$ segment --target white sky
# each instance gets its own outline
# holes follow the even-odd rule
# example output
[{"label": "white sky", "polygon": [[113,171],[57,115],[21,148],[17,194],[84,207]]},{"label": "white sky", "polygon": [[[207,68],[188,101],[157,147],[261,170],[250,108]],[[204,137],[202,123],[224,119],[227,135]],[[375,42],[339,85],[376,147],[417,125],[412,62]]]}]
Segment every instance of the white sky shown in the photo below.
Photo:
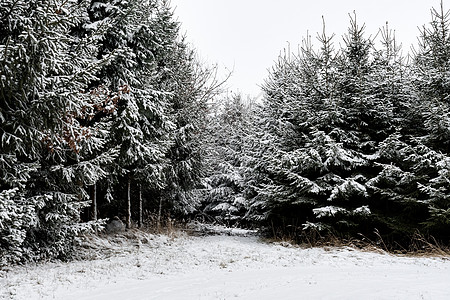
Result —
[{"label": "white sky", "polygon": [[[342,40],[342,35],[346,32],[349,22],[349,13],[356,11],[357,19],[359,24],[365,23],[367,36],[376,34],[379,28],[389,22],[389,28],[395,29],[397,40],[402,43],[404,53],[408,52],[411,44],[416,42],[419,32],[418,27],[428,23],[431,19],[430,8],[439,8],[440,0],[273,0],[170,0],[175,11],[175,15],[182,24],[182,33],[186,33],[188,41],[196,48],[200,58],[210,64],[217,63],[223,75],[228,70],[233,70],[232,78],[228,82],[229,89],[256,96],[260,93],[260,87],[280,52],[290,44],[291,51],[295,51],[307,33],[315,37],[317,32],[322,32],[322,15],[325,19],[327,34],[335,33],[336,47]],[[450,0],[443,0],[445,10],[450,8]]]}]

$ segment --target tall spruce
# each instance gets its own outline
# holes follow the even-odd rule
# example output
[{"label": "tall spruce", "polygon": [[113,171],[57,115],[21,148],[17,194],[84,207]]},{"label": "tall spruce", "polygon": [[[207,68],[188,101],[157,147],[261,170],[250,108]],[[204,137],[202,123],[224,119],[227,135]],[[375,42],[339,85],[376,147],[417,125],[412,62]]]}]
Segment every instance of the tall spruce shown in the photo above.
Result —
[{"label": "tall spruce", "polygon": [[[373,41],[364,35],[364,26],[358,26],[355,17],[350,19],[350,24],[341,49],[335,51],[331,38],[324,33],[318,36],[320,48],[315,50],[309,37],[304,43],[298,56],[287,53],[280,58],[264,88],[266,94],[261,124],[265,125],[266,134],[259,157],[264,163],[255,164],[263,167],[259,181],[255,186],[254,206],[259,206],[265,212],[262,216],[273,229],[298,235],[305,230],[329,230],[342,235],[371,234],[378,227],[385,229],[388,218],[383,218],[384,211],[373,192],[373,181],[384,167],[388,169],[389,161],[381,159],[380,147],[400,129],[399,121],[396,117],[403,112],[408,93],[403,76],[404,69],[393,39],[387,28],[382,34],[384,50],[375,50]],[[390,234],[396,227],[390,227],[383,232]]]},{"label": "tall spruce", "polygon": [[[203,148],[201,141],[202,132],[205,128],[207,105],[220,91],[220,87],[224,83],[216,78],[216,68],[203,66],[198,60],[195,52],[187,43],[184,37],[180,35],[179,23],[174,21],[173,13],[166,0],[161,15],[162,20],[159,25],[165,24],[167,34],[165,36],[170,44],[171,50],[166,52],[161,58],[161,70],[164,75],[161,81],[161,87],[170,94],[168,115],[174,126],[171,135],[172,143],[166,155],[168,161],[164,171],[165,181],[165,188],[159,191],[153,191],[155,198],[159,200],[159,208],[165,207],[166,213],[172,213],[178,215],[187,215],[197,210],[200,201],[196,192],[203,176],[202,171]],[[158,212],[159,218],[162,214]]]},{"label": "tall spruce", "polygon": [[213,221],[223,225],[232,226],[242,226],[244,222],[244,217],[247,211],[247,202],[245,198],[245,180],[244,182],[246,158],[245,151],[247,140],[250,115],[252,110],[252,103],[248,99],[246,103],[239,94],[235,94],[215,102],[208,116],[208,120],[204,142],[206,144],[205,167],[205,189],[202,202],[203,212],[207,221]]},{"label": "tall spruce", "polygon": [[[103,38],[101,42],[99,56],[103,57],[115,53],[115,60],[98,72],[99,82],[111,90],[117,90],[122,94],[117,103],[111,122],[109,148],[118,147],[119,155],[109,170],[109,179],[106,186],[102,187],[111,202],[114,211],[120,211],[119,207],[124,207],[127,227],[131,227],[133,188],[142,186],[155,189],[162,189],[164,184],[163,171],[167,161],[165,155],[171,144],[170,133],[174,126],[168,115],[168,111],[171,94],[162,84],[169,71],[165,67],[167,53],[173,52],[173,36],[176,36],[176,28],[166,16],[165,2],[157,0],[124,2],[126,1],[92,1],[89,10],[90,18],[85,28],[97,28],[102,21],[109,20],[109,26],[103,28]],[[124,205],[117,201],[121,199],[126,199]]]},{"label": "tall spruce", "polygon": [[421,130],[414,131],[413,149],[409,160],[414,164],[414,171],[423,178],[418,183],[420,191],[424,194],[419,199],[428,205],[430,215],[425,224],[430,233],[448,242],[450,218],[450,192],[449,188],[450,162],[450,86],[449,82],[450,58],[450,11],[445,11],[442,0],[439,9],[432,9],[431,21],[428,26],[424,26],[420,33],[418,49],[414,52],[414,62],[413,69],[416,98],[415,114],[421,122]]},{"label": "tall spruce", "polygon": [[330,38],[324,34],[319,37],[322,47],[317,53],[313,48],[309,36],[305,41],[298,56],[293,55],[287,51],[284,55],[279,57],[277,64],[263,87],[266,94],[263,105],[262,120],[258,122],[263,127],[265,132],[259,139],[255,153],[259,158],[250,159],[250,163],[258,174],[255,181],[251,183],[254,188],[251,215],[258,211],[259,218],[265,219],[266,223],[285,230],[289,228],[295,230],[301,229],[302,224],[311,216],[311,210],[316,205],[319,198],[325,196],[324,188],[319,186],[315,181],[321,174],[323,167],[323,161],[318,152],[313,147],[313,140],[317,139],[330,116],[325,113],[326,107],[333,107],[335,88],[336,55]]},{"label": "tall spruce", "polygon": [[[72,35],[72,29],[80,25],[87,17],[87,3],[83,1],[3,1],[0,6],[1,23],[0,46],[1,75],[0,96],[1,160],[1,182],[0,226],[1,236],[0,247],[2,262],[58,257],[67,258],[70,254],[74,239],[79,232],[91,225],[78,223],[81,208],[87,205],[83,187],[103,174],[94,166],[80,163],[79,155],[82,150],[88,152],[99,147],[90,136],[97,136],[94,129],[82,125],[83,111],[92,107],[93,101],[102,101],[90,92],[89,83],[96,80],[96,72],[111,58],[107,55],[102,59],[97,59],[97,44],[99,36],[95,33],[81,37]],[[80,178],[79,173],[85,174]]]}]

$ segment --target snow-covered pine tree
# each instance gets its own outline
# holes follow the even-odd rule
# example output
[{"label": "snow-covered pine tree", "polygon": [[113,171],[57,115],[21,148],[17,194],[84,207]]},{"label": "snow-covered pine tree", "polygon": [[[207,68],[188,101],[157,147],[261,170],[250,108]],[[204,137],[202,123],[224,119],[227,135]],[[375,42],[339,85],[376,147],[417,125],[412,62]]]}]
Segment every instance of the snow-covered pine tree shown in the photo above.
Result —
[{"label": "snow-covered pine tree", "polygon": [[450,191],[449,187],[450,161],[450,43],[450,11],[445,11],[442,0],[439,9],[432,9],[431,22],[421,30],[418,49],[414,54],[414,63],[412,67],[414,78],[414,84],[416,96],[415,114],[420,122],[419,130],[415,131],[413,141],[415,146],[409,159],[414,165],[415,174],[420,174],[424,180],[418,182],[420,191],[426,195],[419,199],[428,205],[430,215],[426,223],[427,229],[436,237],[443,238],[447,243],[450,235]]},{"label": "snow-covered pine tree", "polygon": [[385,140],[378,144],[378,152],[375,158],[375,165],[380,168],[376,176],[369,180],[366,185],[370,196],[370,207],[376,223],[374,225],[386,241],[406,244],[410,242],[410,237],[421,227],[419,223],[424,211],[425,205],[421,204],[417,199],[419,192],[417,188],[417,181],[421,179],[421,175],[414,172],[413,165],[409,159],[413,152],[410,143],[411,133],[421,127],[412,115],[416,113],[414,109],[414,99],[411,84],[411,73],[401,54],[401,48],[396,42],[394,35],[387,25],[381,31],[381,37],[382,47],[374,53],[376,67],[372,76],[372,85],[373,94],[390,104],[393,112],[391,119],[394,130]]},{"label": "snow-covered pine tree", "polygon": [[215,102],[211,107],[206,128],[206,133],[204,138],[205,148],[205,186],[202,203],[204,216],[220,224],[230,226],[243,225],[243,219],[247,211],[246,199],[244,194],[245,190],[244,175],[245,177],[245,146],[244,144],[248,142],[247,137],[249,133],[249,121],[253,103],[249,100],[245,103],[240,94],[234,94]]},{"label": "snow-covered pine tree", "polygon": [[365,27],[357,25],[356,16],[350,18],[350,25],[347,32],[344,36],[344,42],[338,62],[337,81],[335,104],[336,110],[328,112],[335,116],[324,133],[327,137],[324,144],[326,153],[323,159],[327,177],[333,178],[332,189],[325,202],[321,202],[313,211],[317,219],[326,224],[341,234],[352,233],[366,233],[371,211],[368,205],[368,195],[365,183],[372,177],[376,170],[373,165],[373,159],[377,152],[377,145],[393,130],[392,121],[392,108],[388,99],[374,93],[374,74],[377,66],[373,56],[374,47],[371,39],[365,36]]},{"label": "snow-covered pine tree", "polygon": [[[107,61],[107,57],[102,60],[97,60],[97,35],[78,37],[71,34],[73,28],[78,26],[87,16],[86,1],[3,1],[0,5],[1,24],[0,37],[1,83],[0,87],[1,169],[0,184],[2,199],[0,219],[2,262],[55,257],[63,258],[69,255],[75,235],[91,225],[78,224],[80,209],[86,205],[81,188],[86,179],[76,179],[72,169],[66,169],[61,180],[58,176],[61,164],[77,165],[77,155],[83,146],[97,144],[90,141],[91,129],[82,127],[77,116],[93,101],[89,91],[89,83],[96,80],[95,75],[101,65]],[[77,185],[63,186],[64,181]]]},{"label": "snow-covered pine tree", "polygon": [[320,50],[315,50],[307,39],[299,56],[282,56],[264,87],[266,93],[263,122],[266,126],[268,144],[261,153],[265,163],[262,180],[255,188],[257,192],[253,202],[265,207],[268,222],[289,231],[294,230],[297,234],[303,229],[330,229],[340,234],[372,233],[378,221],[377,216],[373,214],[370,207],[372,200],[367,188],[368,181],[377,175],[382,167],[375,162],[379,157],[378,146],[395,131],[394,104],[402,86],[396,81],[386,81],[385,75],[393,68],[393,60],[386,62],[374,48],[372,41],[364,36],[364,27],[358,26],[355,18],[351,18],[350,26],[344,38],[344,46],[336,52],[330,38],[323,34],[319,36]]},{"label": "snow-covered pine tree", "polygon": [[250,187],[248,195],[251,199],[251,208],[248,216],[252,218],[263,219],[265,223],[283,231],[292,230],[297,231],[312,215],[312,210],[320,198],[326,197],[324,188],[313,182],[321,175],[324,164],[321,157],[312,144],[312,140],[323,136],[323,128],[332,115],[327,113],[327,108],[334,108],[336,57],[330,37],[324,34],[319,37],[322,47],[318,52],[314,50],[309,36],[305,41],[298,56],[292,55],[289,50],[279,57],[277,64],[263,87],[265,94],[261,119],[257,120],[257,124],[263,131],[254,131],[258,136],[253,144],[257,147],[249,150],[250,154],[249,165],[254,173],[246,178]]},{"label": "snow-covered pine tree", "polygon": [[219,81],[216,77],[216,67],[205,67],[197,60],[195,51],[190,48],[185,39],[180,34],[179,23],[175,21],[168,1],[163,1],[163,5],[159,12],[160,21],[156,23],[166,33],[164,50],[158,57],[161,72],[160,83],[163,90],[170,93],[170,100],[169,117],[175,126],[171,134],[172,144],[166,156],[168,161],[164,171],[166,184],[164,189],[159,191],[153,190],[152,198],[159,201],[158,216],[161,217],[161,210],[164,205],[166,214],[171,213],[178,215],[190,214],[198,208],[199,200],[197,189],[202,177],[202,168],[203,146],[200,139],[205,126],[207,110],[207,103],[219,93],[223,81]]},{"label": "snow-covered pine tree", "polygon": [[[165,156],[171,144],[169,132],[175,127],[168,114],[169,103],[171,95],[161,84],[167,72],[164,65],[166,53],[173,51],[172,39],[174,27],[167,25],[165,2],[157,0],[141,1],[127,1],[107,0],[103,1],[92,1],[90,8],[90,22],[87,27],[95,28],[97,24],[103,20],[110,20],[111,25],[104,29],[104,37],[101,44],[99,57],[102,57],[111,53],[116,52],[116,59],[99,72],[99,82],[105,85],[108,89],[123,91],[113,116],[109,144],[110,148],[119,147],[119,156],[111,166],[108,185],[102,187],[108,197],[117,199],[112,203],[115,213],[124,206],[127,226],[131,227],[131,204],[132,192],[131,188],[135,186],[153,189],[162,189],[164,185],[163,171],[167,161]],[[125,206],[117,200],[126,199]]]},{"label": "snow-covered pine tree", "polygon": [[[338,61],[338,95],[336,103],[336,117],[331,124],[329,136],[339,145],[338,151],[332,150],[337,146],[327,146],[329,153],[324,161],[333,162],[325,168],[338,176],[332,191],[326,202],[321,203],[322,208],[314,208],[316,217],[341,233],[362,234],[370,235],[376,230],[385,237],[405,238],[405,233],[412,233],[420,207],[416,201],[409,202],[408,197],[414,184],[414,180],[397,150],[407,151],[407,149],[399,149],[399,145],[404,141],[402,128],[405,124],[404,119],[412,99],[408,82],[409,77],[394,36],[387,26],[381,30],[381,50],[377,49],[371,40],[364,37],[364,27],[357,26],[356,19],[352,17],[348,33],[344,37],[344,46],[341,50],[342,54]],[[401,179],[399,184],[395,179]]]}]

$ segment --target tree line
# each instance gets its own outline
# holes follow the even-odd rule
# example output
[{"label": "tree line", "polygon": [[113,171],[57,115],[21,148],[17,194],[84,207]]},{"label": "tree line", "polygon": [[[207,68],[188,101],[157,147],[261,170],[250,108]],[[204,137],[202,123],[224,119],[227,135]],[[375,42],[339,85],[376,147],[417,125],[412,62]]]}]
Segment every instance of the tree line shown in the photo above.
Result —
[{"label": "tree line", "polygon": [[223,94],[215,70],[201,63],[182,35],[167,0],[64,0],[4,0],[0,6],[0,265],[53,258],[69,259],[79,234],[101,228],[104,218],[121,217],[128,228],[143,225],[153,213],[160,220],[163,213],[179,219],[192,218],[228,225],[264,228],[272,236],[289,236],[299,240],[315,235],[329,234],[343,238],[383,239],[387,244],[406,247],[410,236],[420,232],[448,244],[450,233],[449,165],[450,14],[442,8],[432,11],[432,21],[420,31],[418,47],[407,57],[403,56],[392,32],[386,25],[375,38],[368,36],[353,15],[341,45],[336,47],[334,35],[318,34],[316,47],[311,37],[305,39],[298,53],[285,52],[279,57],[262,86],[264,95],[261,103],[236,94]]},{"label": "tree line", "polygon": [[52,0],[7,0],[0,3],[0,138],[0,264],[51,258],[70,258],[76,238],[80,233],[96,229],[102,223],[97,219],[116,216],[123,217],[128,228],[134,220],[141,226],[147,213],[166,206],[172,213],[185,214],[195,209],[195,191],[201,176],[200,171],[202,148],[198,138],[207,113],[207,102],[217,94],[221,84],[216,78],[215,68],[203,66],[180,32],[180,25],[174,18],[169,2],[165,0],[128,1],[114,0],[95,1],[79,0],[56,1]]},{"label": "tree line", "polygon": [[211,184],[207,209],[221,221],[232,224],[239,223],[265,228],[269,236],[288,237],[298,241],[310,241],[332,236],[342,239],[356,239],[382,243],[392,249],[409,249],[412,240],[419,235],[424,236],[432,241],[448,245],[450,241],[450,114],[450,13],[445,11],[442,4],[440,8],[431,10],[431,22],[419,30],[418,45],[405,57],[392,31],[386,24],[375,37],[366,35],[364,26],[358,23],[355,15],[350,15],[350,24],[339,45],[334,34],[328,36],[325,29],[317,35],[316,46],[310,36],[305,38],[298,53],[282,52],[263,85],[264,96],[261,103],[250,103],[237,96],[231,97],[223,110],[220,136],[229,136],[225,141],[216,136],[215,150],[220,152],[216,159],[219,163],[210,177]]}]

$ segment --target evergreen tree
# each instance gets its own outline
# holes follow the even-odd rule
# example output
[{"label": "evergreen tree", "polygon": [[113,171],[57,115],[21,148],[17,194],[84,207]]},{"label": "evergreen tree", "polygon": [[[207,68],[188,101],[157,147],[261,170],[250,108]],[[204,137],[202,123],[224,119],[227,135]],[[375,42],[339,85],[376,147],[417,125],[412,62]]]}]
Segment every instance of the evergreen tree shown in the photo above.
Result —
[{"label": "evergreen tree", "polygon": [[[0,219],[2,263],[32,258],[55,257],[65,258],[69,254],[76,234],[91,225],[78,223],[80,210],[86,204],[81,188],[88,178],[78,179],[73,169],[80,169],[78,154],[97,144],[89,139],[93,133],[90,128],[83,127],[78,117],[84,109],[92,106],[93,97],[89,92],[89,83],[96,80],[96,72],[110,58],[97,59],[97,34],[78,37],[72,35],[71,31],[86,19],[86,3],[82,1],[66,1],[62,3],[51,1],[3,1],[0,6],[1,24],[1,63],[0,108],[1,148],[1,180],[0,184],[2,199]],[[97,171],[85,164],[84,171]],[[70,168],[60,168],[64,164],[71,164]],[[65,187],[64,182],[73,183]]]},{"label": "evergreen tree", "polygon": [[[172,95],[169,100],[170,106],[168,112],[170,119],[174,124],[174,128],[171,132],[172,144],[166,156],[168,162],[164,171],[165,177],[165,188],[160,191],[153,191],[159,202],[159,208],[163,205],[171,212],[177,215],[184,215],[192,213],[198,208],[199,202],[197,191],[203,174],[201,172],[202,168],[203,146],[200,141],[205,126],[208,103],[218,94],[224,81],[220,81],[215,77],[217,71],[215,67],[205,67],[198,62],[195,51],[191,49],[179,32],[179,24],[174,21],[173,14],[165,0],[164,6],[160,13],[162,21],[157,23],[166,28],[165,31],[171,33],[165,35],[167,42],[165,49],[169,49],[161,58],[162,71],[164,75],[161,79],[161,86]],[[159,218],[162,213],[158,212]]]},{"label": "evergreen tree", "polygon": [[[101,42],[99,57],[103,57],[116,52],[115,60],[98,72],[99,82],[111,90],[118,90],[122,94],[117,103],[112,120],[108,148],[118,147],[120,153],[109,171],[108,185],[103,187],[109,200],[125,198],[120,192],[126,191],[126,197],[125,214],[127,218],[127,226],[131,227],[131,188],[136,182],[139,187],[145,186],[151,189],[162,189],[164,185],[164,176],[163,171],[167,162],[165,155],[171,144],[169,132],[175,127],[168,114],[171,92],[165,89],[162,83],[167,75],[168,70],[165,68],[167,53],[173,51],[173,36],[176,36],[176,28],[167,17],[167,9],[163,1],[108,1],[92,1],[89,10],[90,18],[85,29],[96,28],[101,21],[109,20],[110,25],[103,28],[103,38]],[[111,202],[115,206],[123,207],[121,203]]]},{"label": "evergreen tree", "polygon": [[247,205],[244,194],[245,192],[245,184],[244,180],[245,172],[245,145],[248,141],[247,139],[250,113],[252,108],[250,103],[245,103],[241,95],[231,95],[221,101],[216,102],[209,115],[208,122],[207,131],[204,143],[207,144],[205,161],[206,171],[206,193],[203,200],[203,211],[206,216],[213,217],[215,222],[229,226],[236,225],[243,225],[243,218],[247,211]]},{"label": "evergreen tree", "polygon": [[393,116],[403,110],[405,89],[402,65],[388,30],[383,33],[385,49],[379,52],[375,49],[372,41],[364,37],[364,28],[357,25],[355,18],[351,18],[350,27],[344,38],[344,45],[338,52],[333,49],[332,38],[323,34],[319,36],[320,50],[314,50],[308,38],[298,56],[282,56],[264,87],[266,94],[262,124],[266,124],[266,143],[259,155],[265,163],[253,203],[265,209],[266,222],[288,234],[290,230],[297,234],[306,229],[320,230],[328,229],[340,234],[372,233],[375,228],[387,222],[380,217],[384,213],[372,191],[373,180],[387,163],[381,160],[379,149],[385,140],[394,135],[399,127],[399,121]]},{"label": "evergreen tree", "polygon": [[432,9],[432,19],[428,27],[424,26],[421,32],[419,48],[414,54],[414,63],[413,68],[415,90],[416,94],[415,115],[421,123],[420,130],[416,130],[412,139],[415,146],[409,159],[414,165],[415,173],[421,174],[423,179],[417,183],[420,190],[424,195],[419,199],[428,205],[430,216],[426,223],[427,227],[433,235],[442,238],[448,239],[450,219],[449,176],[450,146],[450,88],[449,81],[450,59],[450,11],[445,11],[441,0],[440,10]]},{"label": "evergreen tree", "polygon": [[335,60],[337,55],[333,50],[331,38],[324,35],[319,37],[322,47],[319,52],[315,52],[309,38],[305,42],[298,57],[287,53],[280,57],[270,77],[263,88],[266,93],[262,114],[262,120],[257,123],[264,129],[264,133],[258,133],[260,142],[256,144],[255,156],[250,160],[250,164],[258,175],[249,177],[253,188],[252,208],[250,215],[256,214],[270,224],[276,227],[288,225],[295,230],[306,220],[319,197],[324,197],[324,190],[315,183],[314,179],[320,175],[323,164],[322,159],[317,151],[310,148],[317,132],[320,136],[323,126],[329,118],[325,111],[325,107],[333,107],[334,81],[336,67]]},{"label": "evergreen tree", "polygon": [[[91,1],[89,12],[90,18],[84,27],[88,32],[92,28],[103,31],[99,57],[115,53],[115,60],[99,72],[99,83],[106,86],[108,90],[118,90],[121,94],[111,120],[111,129],[108,146],[110,149],[119,148],[119,155],[109,170],[109,179],[101,187],[102,194],[106,194],[109,204],[103,208],[122,214],[127,215],[127,226],[131,225],[131,213],[137,213],[142,224],[143,209],[152,210],[158,209],[160,218],[162,208],[179,213],[190,213],[196,208],[194,192],[200,179],[201,149],[198,136],[206,113],[206,103],[216,94],[221,83],[214,78],[214,69],[203,68],[196,60],[194,51],[190,49],[179,33],[179,24],[175,21],[168,1],[159,0],[127,2],[126,1]],[[141,200],[137,210],[130,207],[133,194]],[[127,197],[126,205],[118,201]]]}]

